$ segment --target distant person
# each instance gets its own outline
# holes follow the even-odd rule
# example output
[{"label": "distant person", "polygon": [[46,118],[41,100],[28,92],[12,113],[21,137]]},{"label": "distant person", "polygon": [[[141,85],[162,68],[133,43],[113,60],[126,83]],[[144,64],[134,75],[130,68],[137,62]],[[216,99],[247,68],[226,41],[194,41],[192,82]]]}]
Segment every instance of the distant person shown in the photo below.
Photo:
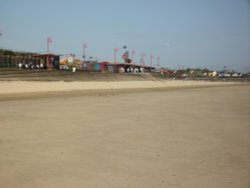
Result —
[{"label": "distant person", "polygon": [[28,66],[29,66],[30,69],[33,69],[34,67],[33,63],[31,62],[33,61],[30,61]]},{"label": "distant person", "polygon": [[21,70],[22,66],[22,64],[23,63],[19,62],[18,66]]},{"label": "distant person", "polygon": [[84,72],[87,72],[87,64],[85,63],[84,62],[83,67]]},{"label": "distant person", "polygon": [[29,66],[26,62],[25,64],[25,69],[28,69],[29,67]]},{"label": "distant person", "polygon": [[25,69],[26,69],[26,63],[23,59],[22,68]]}]

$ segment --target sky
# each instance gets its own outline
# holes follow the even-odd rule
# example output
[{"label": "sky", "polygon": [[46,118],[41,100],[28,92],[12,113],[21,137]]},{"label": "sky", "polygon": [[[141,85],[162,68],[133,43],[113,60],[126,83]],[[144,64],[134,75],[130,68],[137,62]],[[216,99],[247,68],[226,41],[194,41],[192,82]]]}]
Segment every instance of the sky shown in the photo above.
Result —
[{"label": "sky", "polygon": [[155,65],[159,56],[160,60],[160,66],[173,69],[182,68],[205,68],[217,70],[221,70],[225,67],[236,71],[245,72],[250,72],[250,0],[21,0],[0,0],[0,48],[21,51],[26,51],[40,53],[46,53],[47,49],[47,38],[51,36],[50,52],[63,55],[72,53],[81,58],[83,54],[83,44],[87,42],[86,57],[92,57],[100,61],[114,61],[114,48],[118,48],[116,55],[118,61],[122,62],[121,57],[125,50],[122,46],[127,46],[127,51],[134,51],[133,59],[135,63],[140,63],[140,56],[145,53],[145,58],[146,64],[150,64],[150,57],[153,56],[152,63]]}]

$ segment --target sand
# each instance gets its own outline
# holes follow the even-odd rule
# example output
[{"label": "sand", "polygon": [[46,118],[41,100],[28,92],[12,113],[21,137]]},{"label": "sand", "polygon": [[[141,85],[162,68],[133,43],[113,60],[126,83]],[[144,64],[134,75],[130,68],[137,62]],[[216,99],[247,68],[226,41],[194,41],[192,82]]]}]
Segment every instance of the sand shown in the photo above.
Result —
[{"label": "sand", "polygon": [[[184,89],[181,84],[176,88],[179,82],[164,83],[146,82],[155,86],[172,85],[173,90],[149,91],[112,93],[104,95],[77,95],[73,96],[60,94],[56,97],[46,97],[16,100],[0,100],[0,188],[76,188],[80,187],[97,188],[101,187],[108,188],[116,187],[157,188],[192,188],[196,187],[209,188],[213,187],[228,188],[250,188],[250,136],[250,85],[232,85],[212,87],[193,87],[202,82]],[[128,83],[100,83],[96,85],[92,83],[63,83],[1,82],[1,95],[10,95],[14,93],[26,93],[26,97],[34,92],[65,91],[103,88],[108,89],[123,88]],[[132,87],[137,87],[151,88],[145,83],[129,83],[127,90]],[[188,85],[192,82],[180,82]]]},{"label": "sand", "polygon": [[[234,82],[220,82],[198,81],[174,80],[169,80],[165,81],[123,81],[101,82],[76,82],[78,81],[73,82],[55,81],[48,82],[16,81],[4,81],[0,82],[0,95],[6,94],[21,93],[44,92],[70,91],[91,90],[95,90],[118,89],[122,89],[126,90],[126,89],[159,88],[181,87],[198,86],[207,86],[230,85],[234,85]],[[239,84],[241,83],[236,83]]]}]

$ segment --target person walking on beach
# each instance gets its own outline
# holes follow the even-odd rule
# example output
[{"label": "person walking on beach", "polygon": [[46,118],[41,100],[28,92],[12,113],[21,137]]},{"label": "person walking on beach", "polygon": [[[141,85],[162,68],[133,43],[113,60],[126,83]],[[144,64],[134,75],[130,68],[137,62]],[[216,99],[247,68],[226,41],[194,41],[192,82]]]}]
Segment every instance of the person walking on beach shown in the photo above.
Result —
[{"label": "person walking on beach", "polygon": [[87,64],[85,63],[83,63],[83,68],[84,72],[87,72]]}]

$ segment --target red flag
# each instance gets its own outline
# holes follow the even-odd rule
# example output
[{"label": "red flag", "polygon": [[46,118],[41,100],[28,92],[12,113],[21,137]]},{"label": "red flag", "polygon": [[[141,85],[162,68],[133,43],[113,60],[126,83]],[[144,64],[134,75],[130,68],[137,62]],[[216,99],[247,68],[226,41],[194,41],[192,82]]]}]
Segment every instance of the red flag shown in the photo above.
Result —
[{"label": "red flag", "polygon": [[83,48],[88,48],[88,47],[87,43],[84,43],[83,46]]},{"label": "red flag", "polygon": [[118,48],[114,48],[114,52],[118,52]]},{"label": "red flag", "polygon": [[125,52],[124,53],[122,56],[123,59],[128,59],[129,57],[129,52],[127,51]]},{"label": "red flag", "polygon": [[52,43],[52,38],[50,37],[48,37],[47,41],[48,43]]}]

